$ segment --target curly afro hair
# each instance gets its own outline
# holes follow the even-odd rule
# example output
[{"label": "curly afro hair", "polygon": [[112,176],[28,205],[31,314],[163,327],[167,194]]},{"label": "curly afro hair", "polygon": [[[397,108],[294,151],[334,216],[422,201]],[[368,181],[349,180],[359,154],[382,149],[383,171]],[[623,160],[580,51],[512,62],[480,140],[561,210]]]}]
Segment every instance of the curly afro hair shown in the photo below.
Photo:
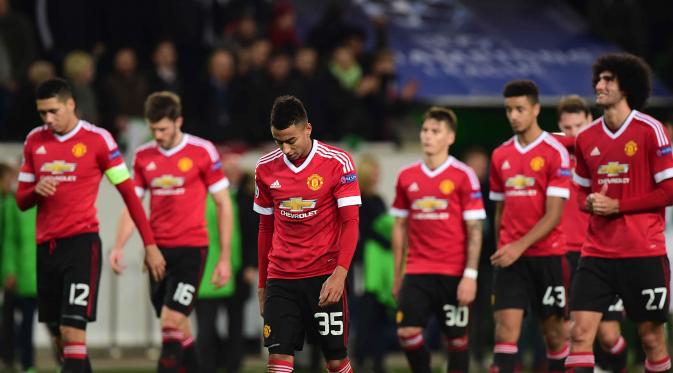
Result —
[{"label": "curly afro hair", "polygon": [[599,80],[599,74],[607,71],[612,73],[617,79],[620,89],[624,94],[630,108],[638,110],[643,108],[651,92],[652,85],[651,78],[651,69],[643,59],[637,56],[626,53],[611,53],[600,56],[592,66],[593,75],[592,80],[594,88]]}]

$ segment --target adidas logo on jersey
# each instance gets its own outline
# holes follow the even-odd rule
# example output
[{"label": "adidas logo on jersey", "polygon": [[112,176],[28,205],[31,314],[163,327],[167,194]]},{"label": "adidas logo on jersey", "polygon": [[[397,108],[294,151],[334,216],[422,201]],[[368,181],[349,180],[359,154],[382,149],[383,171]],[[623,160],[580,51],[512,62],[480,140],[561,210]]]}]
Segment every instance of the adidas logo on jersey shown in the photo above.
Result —
[{"label": "adidas logo on jersey", "polygon": [[408,189],[409,192],[415,192],[419,191],[419,188],[416,182],[415,182],[411,184]]},{"label": "adidas logo on jersey", "polygon": [[511,168],[510,164],[507,159],[502,165],[501,169],[506,170]]},{"label": "adidas logo on jersey", "polygon": [[146,170],[149,171],[157,170],[156,169],[157,167],[155,163],[153,162],[149,163],[146,167]]},{"label": "adidas logo on jersey", "polygon": [[594,147],[590,154],[592,156],[598,156],[600,155],[600,151],[599,151],[598,147]]},{"label": "adidas logo on jersey", "polygon": [[47,152],[45,147],[44,146],[40,146],[36,151],[35,154],[46,154]]},{"label": "adidas logo on jersey", "polygon": [[277,189],[281,188],[281,185],[278,180],[275,180],[270,186],[271,189]]}]

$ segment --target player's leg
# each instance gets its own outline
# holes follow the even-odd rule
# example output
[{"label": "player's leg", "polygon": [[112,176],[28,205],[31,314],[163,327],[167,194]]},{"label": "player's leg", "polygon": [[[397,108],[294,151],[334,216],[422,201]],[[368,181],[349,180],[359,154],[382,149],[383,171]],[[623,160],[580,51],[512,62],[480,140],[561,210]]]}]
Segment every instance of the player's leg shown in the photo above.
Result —
[{"label": "player's leg", "polygon": [[59,327],[63,348],[64,362],[62,372],[91,372],[91,367],[86,346],[86,329],[87,323],[96,321],[97,301],[102,261],[101,242],[98,234],[84,234],[58,241],[53,253],[61,262],[63,273],[63,289]]},{"label": "player's leg", "polygon": [[567,313],[567,289],[569,284],[570,270],[566,257],[561,255],[554,256],[530,258],[530,268],[533,274],[535,290],[535,295],[532,300],[532,307],[541,323],[540,327],[547,352],[547,364],[549,372],[563,372],[566,358],[569,352],[569,335],[565,321]]},{"label": "player's leg", "polygon": [[36,262],[37,298],[38,318],[39,322],[45,323],[51,337],[52,344],[53,348],[54,358],[58,366],[62,366],[63,362],[63,348],[59,325],[61,304],[63,289],[62,277],[54,269],[56,266],[54,258],[51,256],[53,249],[50,247],[55,246],[55,240],[53,244],[48,243],[37,245]]},{"label": "player's leg", "polygon": [[216,321],[218,313],[219,305],[223,300],[219,298],[203,298],[197,300],[195,307],[198,328],[197,333],[197,348],[200,361],[200,368],[203,373],[216,373],[217,344],[218,338],[216,325]]},{"label": "player's leg", "polygon": [[493,304],[495,328],[495,341],[493,362],[491,370],[503,373],[513,372],[518,351],[518,342],[521,332],[524,310],[528,308],[529,295],[532,291],[531,286],[532,282],[525,264],[529,259],[525,257],[521,257],[509,267],[503,268],[496,268],[494,272],[492,300]]},{"label": "player's leg", "polygon": [[638,323],[638,331],[646,357],[645,368],[647,372],[668,372],[671,368],[671,361],[665,345],[665,334],[663,325],[667,320],[670,298],[669,284],[670,270],[666,255],[658,257],[654,257],[619,259],[618,264],[622,277],[619,283],[621,296],[627,313],[632,320]]},{"label": "player's leg", "polygon": [[207,252],[207,247],[201,248],[184,248],[182,254],[177,272],[178,280],[183,283],[183,287],[189,285],[193,286],[195,290],[192,298],[188,305],[183,302],[179,311],[185,315],[181,328],[183,332],[182,351],[181,372],[190,373],[196,373],[200,371],[199,366],[199,362],[194,341],[191,323],[189,317],[196,301],[197,292],[202,278]]},{"label": "player's leg", "polygon": [[[302,311],[298,294],[299,283],[306,280],[287,280],[271,279],[267,281],[265,292],[263,338],[264,336],[264,345],[269,350],[268,373],[289,373],[293,371],[295,350],[302,350],[304,339],[304,325],[302,321]],[[317,303],[318,294],[315,298]]]},{"label": "player's leg", "polygon": [[470,311],[468,306],[460,306],[457,299],[457,291],[461,278],[456,276],[439,276],[435,276],[437,293],[434,304],[437,319],[446,338],[448,354],[448,372],[453,373],[468,372],[470,358],[468,348],[468,331],[469,315]]},{"label": "player's leg", "polygon": [[594,343],[599,325],[605,311],[614,299],[615,293],[613,286],[616,279],[612,278],[616,275],[613,262],[607,259],[588,257],[582,257],[575,274],[571,295],[571,319],[573,323],[570,335],[571,349],[565,363],[566,371],[577,372],[593,372],[595,361],[593,350]]},{"label": "player's leg", "polygon": [[625,372],[627,361],[627,344],[621,333],[620,322],[623,317],[623,307],[621,299],[617,298],[617,300],[604,315],[598,330],[597,338],[606,368],[614,372]]},{"label": "player's leg", "polygon": [[433,297],[439,283],[435,283],[433,275],[406,275],[401,286],[398,305],[398,309],[396,313],[397,333],[400,345],[404,352],[410,367],[413,373],[426,373],[431,371],[430,352],[425,343],[423,335],[423,330],[433,312]]}]

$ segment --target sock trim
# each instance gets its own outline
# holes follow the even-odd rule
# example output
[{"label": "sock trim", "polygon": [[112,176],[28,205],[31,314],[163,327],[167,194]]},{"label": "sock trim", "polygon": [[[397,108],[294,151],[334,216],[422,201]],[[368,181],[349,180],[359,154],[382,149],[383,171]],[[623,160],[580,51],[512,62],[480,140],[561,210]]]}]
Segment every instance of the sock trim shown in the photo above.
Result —
[{"label": "sock trim", "polygon": [[399,342],[403,350],[415,350],[421,348],[424,344],[424,340],[423,335],[421,333],[408,337],[400,337]]},{"label": "sock trim", "polygon": [[645,368],[647,371],[660,372],[666,371],[670,370],[671,366],[671,360],[669,356],[666,356],[666,357],[657,361],[651,361],[647,359],[646,358],[645,364]]},{"label": "sock trim", "polygon": [[577,353],[570,353],[567,357],[565,361],[565,367],[594,367],[595,363],[595,358],[593,352],[581,352]]},{"label": "sock trim", "polygon": [[65,343],[63,350],[63,355],[65,359],[87,359],[87,351],[85,343]]},{"label": "sock trim", "polygon": [[513,343],[509,343],[501,342],[500,343],[496,343],[494,347],[494,353],[509,354],[517,354],[518,352],[518,348],[517,344]]},{"label": "sock trim", "polygon": [[337,370],[332,370],[328,368],[329,373],[347,373],[352,371],[350,360],[347,358],[345,359],[344,359],[340,367],[337,368]]},{"label": "sock trim", "polygon": [[193,346],[194,342],[193,336],[192,338],[191,336],[187,338],[183,340],[182,340],[181,344],[183,349],[189,348],[189,347]]},{"label": "sock trim", "polygon": [[560,360],[568,357],[568,356],[570,352],[570,346],[568,342],[566,342],[561,349],[562,350],[556,351],[547,351],[547,358],[553,360]]},{"label": "sock trim", "polygon": [[463,351],[467,350],[469,342],[468,336],[462,336],[464,337],[452,338],[448,338],[447,341],[448,346],[447,348],[449,352],[454,352]]},{"label": "sock trim", "polygon": [[177,329],[169,328],[163,328],[162,331],[162,342],[178,342],[182,343],[182,342],[184,338],[184,334],[181,330]]},{"label": "sock trim", "polygon": [[269,360],[268,365],[268,373],[291,373],[293,370],[293,364],[294,363],[281,360]]},{"label": "sock trim", "polygon": [[627,344],[623,336],[620,336],[620,337],[616,343],[610,348],[609,353],[613,355],[615,355],[619,354],[625,350]]}]

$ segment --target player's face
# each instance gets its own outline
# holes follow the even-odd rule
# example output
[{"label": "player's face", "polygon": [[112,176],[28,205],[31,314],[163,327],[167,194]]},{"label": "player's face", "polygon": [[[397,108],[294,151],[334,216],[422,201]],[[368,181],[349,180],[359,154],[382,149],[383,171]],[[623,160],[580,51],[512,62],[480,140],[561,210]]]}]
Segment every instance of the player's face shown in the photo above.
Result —
[{"label": "player's face", "polygon": [[426,155],[433,155],[442,153],[444,154],[448,154],[448,150],[455,140],[455,133],[449,129],[449,125],[444,122],[438,121],[435,119],[430,118],[425,120],[422,126],[420,134],[420,139],[423,151]]},{"label": "player's face", "polygon": [[514,133],[519,134],[526,133],[536,121],[540,111],[540,107],[539,103],[532,103],[530,99],[526,96],[517,96],[515,97],[509,97],[505,98],[505,104],[506,114]]},{"label": "player's face", "polygon": [[560,129],[566,136],[575,137],[582,128],[590,123],[592,119],[591,115],[586,115],[582,112],[578,113],[573,113],[565,112],[560,115],[558,124]]},{"label": "player's face", "polygon": [[289,160],[296,160],[307,156],[311,149],[311,141],[310,137],[312,128],[310,123],[293,125],[281,131],[271,126],[272,137],[281,150]]},{"label": "player's face", "polygon": [[43,122],[54,132],[58,134],[64,134],[70,131],[77,124],[75,113],[75,103],[73,99],[69,98],[64,101],[56,97],[53,97],[48,99],[40,99],[36,100],[37,111],[40,115]]},{"label": "player's face", "polygon": [[615,105],[626,98],[620,89],[617,77],[611,72],[606,71],[599,74],[599,79],[595,86],[596,98],[596,104],[604,109]]},{"label": "player's face", "polygon": [[168,118],[163,118],[157,122],[149,123],[150,129],[155,140],[160,147],[165,149],[169,149],[177,145],[179,139],[180,129],[182,122],[182,117],[178,117],[175,121]]}]

